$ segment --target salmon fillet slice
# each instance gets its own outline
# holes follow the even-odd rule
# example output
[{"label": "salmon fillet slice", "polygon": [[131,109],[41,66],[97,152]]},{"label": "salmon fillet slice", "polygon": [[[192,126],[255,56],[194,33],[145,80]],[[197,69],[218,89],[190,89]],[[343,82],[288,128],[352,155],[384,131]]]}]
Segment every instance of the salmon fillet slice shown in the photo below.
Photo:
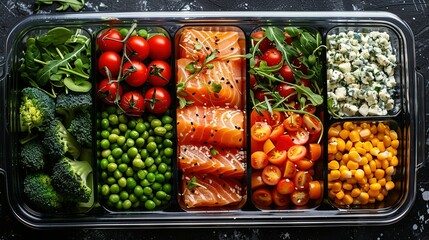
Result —
[{"label": "salmon fillet slice", "polygon": [[243,111],[236,109],[192,105],[177,110],[177,125],[178,145],[194,144],[201,144],[205,145],[209,144],[215,147],[233,147],[243,148],[245,140],[244,125],[244,115]]},{"label": "salmon fillet slice", "polygon": [[[240,182],[232,178],[220,178],[210,174],[185,174],[183,175],[182,188],[184,191],[182,195],[185,204],[187,208],[204,207],[215,207],[235,205],[239,204],[243,198],[243,191]],[[190,183],[193,177],[196,177],[197,183],[205,187],[195,186],[191,189],[187,188],[187,184]]]}]

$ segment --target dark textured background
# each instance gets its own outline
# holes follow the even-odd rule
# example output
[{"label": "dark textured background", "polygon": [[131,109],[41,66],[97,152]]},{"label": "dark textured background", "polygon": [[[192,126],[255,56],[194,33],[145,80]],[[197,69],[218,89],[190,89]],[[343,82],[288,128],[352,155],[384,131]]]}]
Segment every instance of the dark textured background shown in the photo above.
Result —
[{"label": "dark textured background", "polygon": [[[417,174],[417,180],[416,201],[411,211],[399,222],[392,225],[372,227],[353,226],[347,227],[295,228],[226,229],[135,230],[68,229],[62,230],[38,231],[26,228],[11,215],[6,200],[3,180],[0,176],[0,240],[17,239],[101,239],[225,239],[358,239],[429,239],[429,162],[429,157],[426,149],[426,166],[420,169]],[[105,0],[101,1],[87,0],[83,12],[92,12],[115,11],[119,12],[136,11],[227,11],[235,10],[240,11],[318,11],[388,11],[396,14],[410,25],[415,36],[416,46],[417,70],[426,76],[425,84],[426,97],[429,93],[429,6],[425,0],[380,0],[376,1],[354,0],[327,0],[323,1],[313,0],[301,1],[287,0],[277,1],[269,0],[265,1],[257,0],[234,1],[228,0],[213,1],[167,0]],[[0,0],[0,43],[4,43],[8,34],[16,23],[29,15],[35,14],[33,0]],[[55,12],[55,7],[42,7],[38,14],[47,14]],[[429,121],[426,120],[425,134],[426,138],[426,148],[429,144]],[[429,108],[423,104],[419,110],[429,118]],[[3,44],[0,48],[0,64],[5,50]]]}]

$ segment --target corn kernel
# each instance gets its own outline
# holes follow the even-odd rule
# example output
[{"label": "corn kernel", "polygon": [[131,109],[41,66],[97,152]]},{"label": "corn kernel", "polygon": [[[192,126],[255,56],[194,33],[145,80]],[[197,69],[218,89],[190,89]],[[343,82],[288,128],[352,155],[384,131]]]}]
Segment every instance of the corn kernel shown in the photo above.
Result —
[{"label": "corn kernel", "polygon": [[350,151],[349,154],[349,160],[356,161],[354,162],[359,162],[361,161],[361,157],[360,154],[356,151]]},{"label": "corn kernel", "polygon": [[366,157],[368,161],[372,160],[373,158],[373,156],[368,152],[363,156]]},{"label": "corn kernel", "polygon": [[364,204],[368,203],[369,199],[369,194],[366,192],[361,192],[358,198],[361,203]]},{"label": "corn kernel", "polygon": [[353,123],[351,122],[344,122],[343,127],[345,129],[350,131],[354,129],[355,127]]},{"label": "corn kernel", "polygon": [[357,169],[359,168],[359,164],[357,162],[353,161],[348,161],[347,163],[347,167],[350,169]]},{"label": "corn kernel", "polygon": [[370,190],[376,191],[380,191],[381,189],[381,184],[377,182],[370,184]]},{"label": "corn kernel", "polygon": [[353,185],[358,183],[357,182],[355,178],[350,178],[345,181],[348,183]]},{"label": "corn kernel", "polygon": [[381,163],[381,165],[383,169],[388,169],[386,168],[390,166],[390,164],[388,160],[382,160]]},{"label": "corn kernel", "polygon": [[362,157],[361,161],[359,163],[360,166],[366,165],[368,163],[368,159],[366,157]]},{"label": "corn kernel", "polygon": [[350,141],[355,142],[356,142],[360,141],[360,136],[358,131],[356,130],[352,130],[350,133],[349,137]]},{"label": "corn kernel", "polygon": [[379,183],[381,187],[384,187],[386,183],[387,182],[385,178],[382,178],[378,180],[378,184]]},{"label": "corn kernel", "polygon": [[399,146],[399,142],[396,138],[395,140],[392,140],[391,145],[393,148],[397,149]]},{"label": "corn kernel", "polygon": [[362,147],[356,147],[356,150],[359,154],[363,156],[364,155],[365,155],[367,151],[366,152],[365,147],[364,149],[362,144]]},{"label": "corn kernel", "polygon": [[335,142],[330,142],[328,145],[328,154],[335,154],[337,151],[337,143]]},{"label": "corn kernel", "polygon": [[388,194],[388,190],[385,188],[383,188],[381,192],[384,196],[387,196]]},{"label": "corn kernel", "polygon": [[376,201],[375,197],[371,197],[368,199],[368,203],[375,203]]},{"label": "corn kernel", "polygon": [[359,133],[361,139],[368,139],[370,137],[371,133],[370,129],[364,128],[366,129],[362,129]]},{"label": "corn kernel", "polygon": [[373,161],[376,163],[376,168],[379,169],[381,168],[381,161],[377,159]]},{"label": "corn kernel", "polygon": [[350,191],[353,189],[353,185],[352,184],[345,182],[347,183],[343,183],[343,189]]},{"label": "corn kernel", "polygon": [[[334,159],[338,161],[342,160],[343,154],[342,152],[338,152],[334,154],[336,155],[335,156]],[[338,149],[338,144],[337,147]]]},{"label": "corn kernel", "polygon": [[368,192],[369,196],[373,198],[374,198],[381,192],[378,190],[374,190],[370,189]]},{"label": "corn kernel", "polygon": [[371,160],[369,163],[369,164],[371,171],[371,172],[375,172],[375,171],[377,168],[375,160]]},{"label": "corn kernel", "polygon": [[330,180],[338,180],[341,176],[341,174],[339,170],[331,170],[330,172],[330,176],[331,176]]},{"label": "corn kernel", "polygon": [[335,193],[341,190],[342,189],[342,185],[341,181],[336,181],[332,183],[332,188],[331,188]]},{"label": "corn kernel", "polygon": [[395,156],[393,156],[391,162],[390,160],[390,165],[395,167],[396,166],[398,165],[399,161],[397,157]]},{"label": "corn kernel", "polygon": [[[330,127],[328,131],[328,136],[329,138],[333,137],[337,137],[339,134],[340,129],[337,127]],[[338,126],[340,126],[339,124]]]},{"label": "corn kernel", "polygon": [[392,166],[388,166],[390,167],[386,168],[385,172],[387,176],[390,176],[394,175],[395,171],[395,168]]},{"label": "corn kernel", "polygon": [[375,147],[371,149],[370,152],[371,155],[376,156],[380,153],[380,150],[376,147]]},{"label": "corn kernel", "polygon": [[358,188],[354,188],[351,192],[351,194],[350,195],[354,198],[358,197],[361,193],[361,190]]},{"label": "corn kernel", "polygon": [[332,170],[336,170],[339,169],[339,165],[338,161],[334,160],[333,160],[329,162],[328,165],[328,169]]},{"label": "corn kernel", "polygon": [[336,196],[336,192],[335,192],[331,190],[331,191],[328,192],[328,194],[329,198],[334,199]]},{"label": "corn kernel", "polygon": [[369,187],[370,185],[371,184],[367,183],[363,185],[362,184],[361,189],[364,193],[365,192],[369,191]]},{"label": "corn kernel", "polygon": [[378,132],[377,127],[376,125],[371,125],[370,130],[372,134],[376,134]]},{"label": "corn kernel", "polygon": [[386,134],[383,138],[383,142],[385,147],[390,147],[391,145],[391,138],[387,135]]},{"label": "corn kernel", "polygon": [[342,129],[339,134],[340,137],[345,140],[346,139],[349,137],[350,131],[346,129]]},{"label": "corn kernel", "polygon": [[377,127],[377,131],[380,133],[383,133],[384,135],[384,133],[386,129],[386,128],[385,124],[380,122]]},{"label": "corn kernel", "polygon": [[344,195],[345,195],[343,191],[342,190],[338,192],[337,192],[335,196],[336,196],[336,198],[340,200],[343,199]]},{"label": "corn kernel", "polygon": [[373,146],[371,142],[369,141],[365,141],[363,145],[363,149],[364,148],[366,152],[369,152],[372,147],[373,149]]},{"label": "corn kernel", "polygon": [[373,137],[370,141],[371,141],[371,142],[374,147],[377,146],[378,142],[379,142],[378,138]]},{"label": "corn kernel", "polygon": [[393,181],[388,181],[387,183],[386,181],[385,189],[389,191],[393,189],[394,189],[395,185]]},{"label": "corn kernel", "polygon": [[367,164],[363,166],[363,170],[365,173],[365,175],[370,175],[372,172],[369,164]]},{"label": "corn kernel", "polygon": [[350,151],[353,146],[353,142],[349,140],[348,140],[345,145],[345,150]]},{"label": "corn kernel", "polygon": [[384,195],[381,193],[380,193],[375,197],[377,201],[383,201],[384,199]]},{"label": "corn kernel", "polygon": [[398,139],[398,135],[396,131],[392,130],[389,131],[389,136],[391,139],[392,140],[397,140]]},{"label": "corn kernel", "polygon": [[352,177],[352,175],[351,171],[347,170],[343,170],[345,171],[341,171],[341,177],[344,179],[348,179]]},{"label": "corn kernel", "polygon": [[377,169],[375,172],[375,177],[376,179],[380,179],[384,177],[385,175],[385,171],[381,169]]},{"label": "corn kernel", "polygon": [[377,148],[382,152],[386,151],[385,150],[385,146],[384,143],[380,141],[380,142],[377,143]]},{"label": "corn kernel", "polygon": [[328,154],[328,161],[335,160],[335,155],[333,154]]},{"label": "corn kernel", "polygon": [[356,180],[359,181],[360,181],[364,178],[365,174],[365,172],[361,169],[357,169],[354,175]]},{"label": "corn kernel", "polygon": [[377,183],[377,179],[373,177],[374,178],[369,178],[369,182],[368,180],[369,184],[372,184]]},{"label": "corn kernel", "polygon": [[345,194],[347,195],[344,195],[342,201],[343,199],[343,202],[347,205],[349,205],[353,203],[353,199],[349,194]]}]

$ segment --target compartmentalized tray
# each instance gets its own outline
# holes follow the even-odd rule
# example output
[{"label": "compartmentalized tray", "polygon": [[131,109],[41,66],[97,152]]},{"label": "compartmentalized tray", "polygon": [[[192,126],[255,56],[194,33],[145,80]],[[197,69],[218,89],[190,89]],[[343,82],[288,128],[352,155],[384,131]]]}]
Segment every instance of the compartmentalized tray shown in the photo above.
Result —
[{"label": "compartmentalized tray", "polygon": [[[0,83],[3,96],[1,105],[2,142],[0,168],[6,176],[7,197],[13,213],[24,224],[34,228],[79,227],[110,228],[155,228],[159,227],[188,228],[211,226],[223,227],[290,226],[307,226],[346,225],[357,224],[372,225],[391,224],[401,219],[411,209],[416,191],[416,172],[420,163],[424,158],[424,135],[419,130],[424,125],[423,116],[417,106],[423,103],[422,84],[416,76],[414,42],[413,34],[407,24],[393,14],[382,12],[202,12],[147,12],[143,13],[131,12],[129,13],[108,13],[49,15],[34,15],[19,23],[11,32],[6,43],[5,74]],[[400,93],[396,102],[399,107],[392,115],[372,117],[358,117],[339,119],[325,116],[324,126],[326,130],[322,142],[324,153],[321,159],[323,167],[324,196],[322,201],[314,206],[302,209],[260,210],[252,204],[250,180],[250,152],[246,152],[247,170],[247,180],[243,181],[247,188],[246,201],[238,208],[209,210],[185,211],[179,200],[179,174],[177,168],[177,163],[173,163],[173,189],[171,203],[164,209],[157,211],[113,211],[103,206],[96,205],[87,211],[63,214],[44,214],[34,210],[27,204],[22,192],[22,171],[18,165],[18,110],[20,95],[17,71],[24,38],[33,32],[58,26],[83,29],[92,37],[92,62],[96,62],[96,47],[95,38],[99,31],[109,27],[117,28],[128,27],[134,22],[143,27],[161,27],[167,31],[174,43],[175,35],[186,27],[229,26],[241,29],[246,39],[246,51],[249,51],[250,35],[256,29],[266,26],[297,26],[313,28],[319,31],[325,45],[327,34],[338,28],[343,29],[371,28],[386,29],[394,36],[394,45],[397,56],[398,67],[395,76],[400,87]],[[398,133],[400,144],[398,152],[399,163],[395,175],[396,187],[386,200],[386,204],[367,207],[348,207],[333,205],[328,196],[328,140],[326,133],[331,124],[345,121],[382,121],[393,124]],[[326,82],[325,68],[322,73]],[[94,188],[98,182],[95,176]],[[95,79],[95,66],[92,75]],[[251,111],[245,111],[248,117]],[[97,169],[95,162],[93,168]],[[246,74],[249,69],[247,64]]]}]

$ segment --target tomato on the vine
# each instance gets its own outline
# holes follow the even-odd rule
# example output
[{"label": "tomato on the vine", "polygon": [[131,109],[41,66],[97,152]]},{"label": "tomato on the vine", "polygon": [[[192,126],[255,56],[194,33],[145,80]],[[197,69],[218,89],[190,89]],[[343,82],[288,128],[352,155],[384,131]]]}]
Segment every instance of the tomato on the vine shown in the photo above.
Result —
[{"label": "tomato on the vine", "polygon": [[275,185],[280,181],[281,177],[281,172],[280,168],[274,165],[268,165],[263,169],[262,174],[262,178],[265,184],[273,186]]},{"label": "tomato on the vine", "polygon": [[100,50],[104,52],[108,51],[119,52],[123,49],[123,40],[122,36],[118,30],[114,29],[108,29],[100,35],[97,39],[97,44]]},{"label": "tomato on the vine", "polygon": [[144,84],[146,81],[148,77],[148,71],[146,66],[141,62],[135,60],[131,60],[131,61],[126,62],[123,66],[122,70],[126,83],[133,87],[138,87]]},{"label": "tomato on the vine", "polygon": [[271,48],[264,52],[264,53],[261,60],[265,61],[266,62],[268,66],[274,66],[280,64],[282,60],[282,55],[280,51],[274,48]]},{"label": "tomato on the vine", "polygon": [[167,111],[169,108],[171,104],[171,96],[170,94],[165,88],[161,87],[153,87],[149,89],[148,89],[145,94],[145,103],[146,109],[150,112],[154,114],[161,114]]},{"label": "tomato on the vine", "polygon": [[283,124],[285,128],[289,131],[297,131],[300,129],[303,122],[303,120],[300,114],[296,113],[290,113],[284,121]]},{"label": "tomato on the vine", "polygon": [[106,68],[107,68],[111,75],[111,76],[116,77],[119,73],[122,62],[122,60],[118,53],[111,51],[106,51],[101,54],[98,60],[98,69],[100,73],[104,76],[107,76]]},{"label": "tomato on the vine", "polygon": [[107,78],[103,80],[98,84],[97,85],[97,94],[98,98],[102,100],[105,104],[112,105],[113,105],[118,101],[119,101],[121,97],[123,92],[122,87],[117,81],[113,81],[109,82],[109,78],[108,80]]},{"label": "tomato on the vine", "polygon": [[120,101],[120,106],[123,111],[128,115],[131,116],[135,116],[137,117],[142,115],[144,111],[144,100],[143,96],[139,93],[135,91],[130,91],[125,93],[124,93]]},{"label": "tomato on the vine", "polygon": [[284,83],[280,83],[276,88],[276,90],[279,94],[281,97],[285,98],[286,103],[287,102],[290,102],[296,99],[296,95],[297,96],[295,88],[288,84]]},{"label": "tomato on the vine", "polygon": [[172,70],[170,64],[164,61],[160,60],[153,60],[148,66],[149,71],[149,75],[148,80],[151,85],[157,87],[162,87],[168,84],[171,78],[172,74]]},{"label": "tomato on the vine", "polygon": [[163,35],[154,35],[148,39],[148,42],[150,47],[150,51],[149,55],[152,60],[167,60],[171,55],[172,48],[170,39]]},{"label": "tomato on the vine", "polygon": [[143,37],[139,36],[130,36],[126,43],[126,52],[130,59],[138,61],[142,61],[146,59],[149,55],[150,51],[149,43]]},{"label": "tomato on the vine", "polygon": [[273,200],[272,201],[272,196],[271,192],[268,189],[264,188],[263,188],[255,190],[252,194],[252,202],[258,207],[266,207],[270,206]]}]

